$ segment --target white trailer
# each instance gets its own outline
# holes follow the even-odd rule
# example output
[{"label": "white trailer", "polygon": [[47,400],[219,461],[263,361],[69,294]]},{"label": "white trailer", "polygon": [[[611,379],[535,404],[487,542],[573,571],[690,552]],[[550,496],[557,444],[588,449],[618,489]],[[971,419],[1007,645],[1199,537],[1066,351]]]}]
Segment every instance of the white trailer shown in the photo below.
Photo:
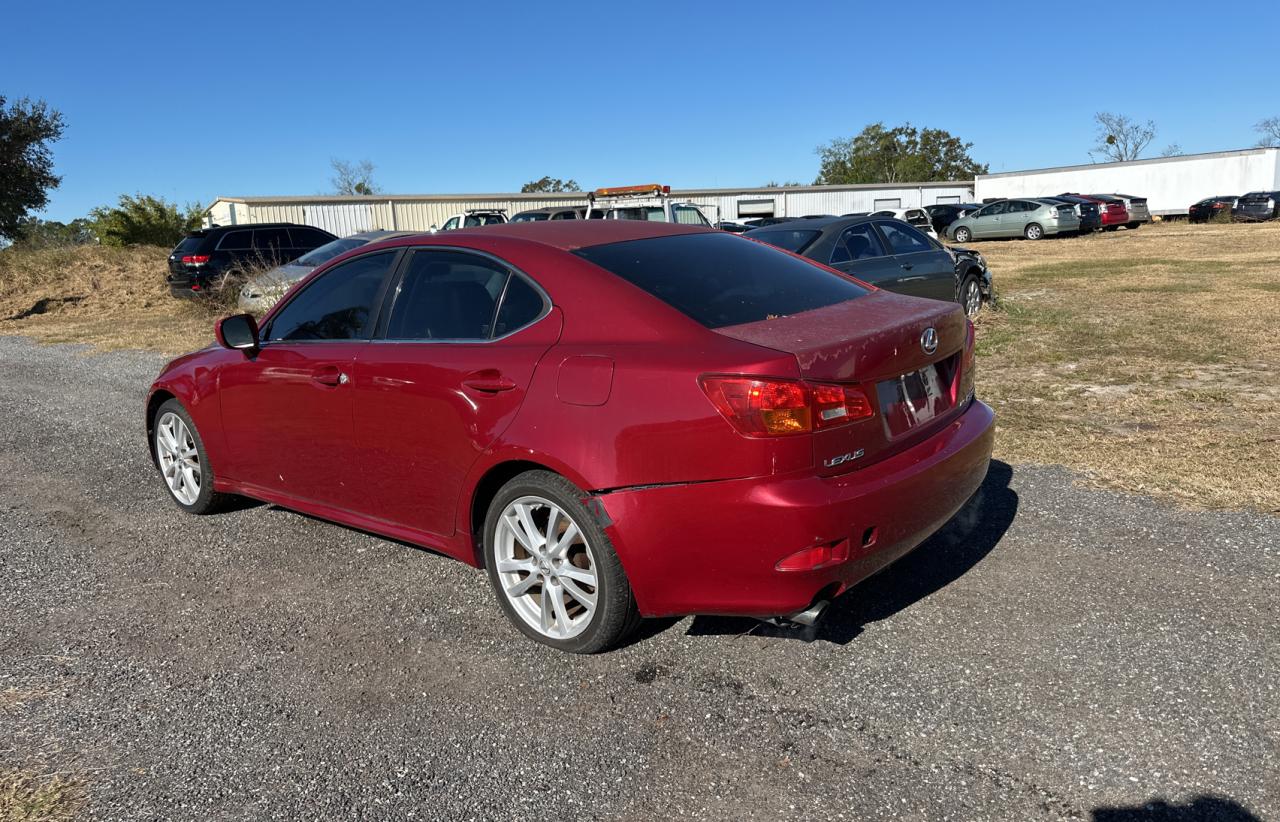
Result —
[{"label": "white trailer", "polygon": [[1185,215],[1191,205],[1207,197],[1219,195],[1239,195],[1256,190],[1280,190],[1280,148],[1255,148],[1249,149],[1110,163],[1102,163],[980,175],[975,179],[975,196],[979,200],[1058,195],[1062,193],[1101,194],[1119,193],[1147,198],[1149,211],[1155,215]]}]

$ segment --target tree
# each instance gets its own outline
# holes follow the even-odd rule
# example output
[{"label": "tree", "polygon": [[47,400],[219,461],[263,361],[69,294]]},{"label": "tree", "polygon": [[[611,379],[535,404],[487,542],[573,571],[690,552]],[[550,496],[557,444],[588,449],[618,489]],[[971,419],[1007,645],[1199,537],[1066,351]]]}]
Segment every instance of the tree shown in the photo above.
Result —
[{"label": "tree", "polygon": [[1091,157],[1102,156],[1106,161],[1117,162],[1138,159],[1142,151],[1146,149],[1156,136],[1156,127],[1154,121],[1147,121],[1144,125],[1123,115],[1106,112],[1098,112],[1094,117],[1097,130],[1095,148],[1089,152]]},{"label": "tree", "polygon": [[139,194],[135,196],[121,195],[117,207],[104,206],[93,209],[90,214],[94,231],[102,243],[109,246],[150,245],[172,247],[188,233],[200,226],[203,210],[197,205],[188,205],[185,211],[161,198]]},{"label": "tree", "polygon": [[98,239],[94,232],[92,222],[85,218],[78,218],[68,223],[45,220],[34,217],[25,217],[20,222],[20,245],[30,248],[57,248],[98,243]]},{"label": "tree", "polygon": [[1255,125],[1255,129],[1261,136],[1258,142],[1258,147],[1280,147],[1280,117],[1271,117],[1263,120]]},{"label": "tree", "polygon": [[1160,154],[1161,157],[1169,157],[1180,156],[1184,154],[1182,147],[1176,143],[1171,143],[1162,150]]},{"label": "tree", "polygon": [[562,180],[545,176],[541,179],[525,183],[521,188],[521,193],[548,192],[578,192],[582,190],[574,179]]},{"label": "tree", "polygon": [[0,237],[16,240],[20,238],[22,221],[30,212],[42,209],[48,204],[48,192],[60,184],[61,178],[53,174],[53,161],[49,144],[61,138],[64,126],[61,114],[49,108],[45,102],[21,98],[6,107],[6,99],[0,95]]},{"label": "tree", "polygon": [[874,123],[866,127],[855,137],[837,139],[816,149],[821,161],[820,171],[815,181],[817,185],[937,181],[967,179],[987,172],[988,167],[973,160],[969,153],[973,143],[966,143],[944,130],[927,128],[917,129],[909,123],[887,130],[883,123]]},{"label": "tree", "polygon": [[337,195],[372,195],[379,191],[378,187],[373,181],[372,177],[375,167],[370,161],[364,160],[357,163],[353,163],[333,158],[330,163],[335,176],[330,179]]}]

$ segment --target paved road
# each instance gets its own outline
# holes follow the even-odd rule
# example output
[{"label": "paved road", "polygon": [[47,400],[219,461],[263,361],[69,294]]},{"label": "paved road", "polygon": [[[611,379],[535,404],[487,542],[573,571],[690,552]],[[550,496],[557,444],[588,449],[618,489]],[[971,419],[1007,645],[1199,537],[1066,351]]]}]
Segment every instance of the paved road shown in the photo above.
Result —
[{"label": "paved road", "polygon": [[0,765],[35,764],[82,773],[91,799],[85,815],[105,819],[673,819],[1160,820],[1280,818],[1280,520],[1260,516],[1180,512],[1147,500],[1078,488],[1064,470],[994,465],[979,499],[927,546],[839,602],[816,643],[751,631],[753,622],[703,618],[651,624],[637,642],[610,654],[581,659],[544,652],[505,625],[481,574],[439,556],[263,505],[197,519],[169,504],[140,440],[140,401],[161,360],[148,354],[92,355],[0,337]]}]

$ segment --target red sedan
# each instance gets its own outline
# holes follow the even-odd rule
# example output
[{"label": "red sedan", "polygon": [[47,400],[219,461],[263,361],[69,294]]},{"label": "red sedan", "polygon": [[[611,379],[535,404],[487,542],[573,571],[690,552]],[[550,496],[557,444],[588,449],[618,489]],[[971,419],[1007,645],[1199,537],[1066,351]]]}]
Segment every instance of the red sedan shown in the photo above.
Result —
[{"label": "red sedan", "polygon": [[973,396],[973,330],[958,305],[883,292],[811,261],[738,236],[699,227],[628,221],[567,221],[496,226],[371,243],[319,267],[257,324],[248,314],[223,319],[217,326],[218,344],[172,361],[153,385],[145,406],[149,446],[173,500],[192,514],[213,511],[231,495],[246,496],[436,550],[487,570],[502,609],[524,634],[562,650],[590,653],[616,644],[644,616],[714,613],[813,621],[832,598],[912,549],[949,519],[977,489],[986,473],[993,441],[993,413]]},{"label": "red sedan", "polygon": [[1122,199],[1101,195],[1086,195],[1075,193],[1071,193],[1061,196],[1070,196],[1088,200],[1099,205],[1101,226],[1104,230],[1114,231],[1130,222],[1130,215]]}]

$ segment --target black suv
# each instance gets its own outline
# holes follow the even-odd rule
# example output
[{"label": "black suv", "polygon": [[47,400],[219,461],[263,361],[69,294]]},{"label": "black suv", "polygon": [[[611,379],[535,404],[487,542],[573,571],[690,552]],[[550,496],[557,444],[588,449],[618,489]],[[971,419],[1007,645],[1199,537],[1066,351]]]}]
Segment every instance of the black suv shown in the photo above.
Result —
[{"label": "black suv", "polygon": [[1267,221],[1280,217],[1280,191],[1258,191],[1248,193],[1240,197],[1232,210],[1232,218],[1239,221]]},{"label": "black suv", "polygon": [[234,276],[251,267],[270,267],[290,261],[337,238],[328,232],[312,227],[288,223],[263,223],[250,225],[220,226],[190,232],[177,246],[168,257],[169,273],[167,278],[172,296],[188,298],[199,297],[212,287],[220,285],[228,275]]}]

